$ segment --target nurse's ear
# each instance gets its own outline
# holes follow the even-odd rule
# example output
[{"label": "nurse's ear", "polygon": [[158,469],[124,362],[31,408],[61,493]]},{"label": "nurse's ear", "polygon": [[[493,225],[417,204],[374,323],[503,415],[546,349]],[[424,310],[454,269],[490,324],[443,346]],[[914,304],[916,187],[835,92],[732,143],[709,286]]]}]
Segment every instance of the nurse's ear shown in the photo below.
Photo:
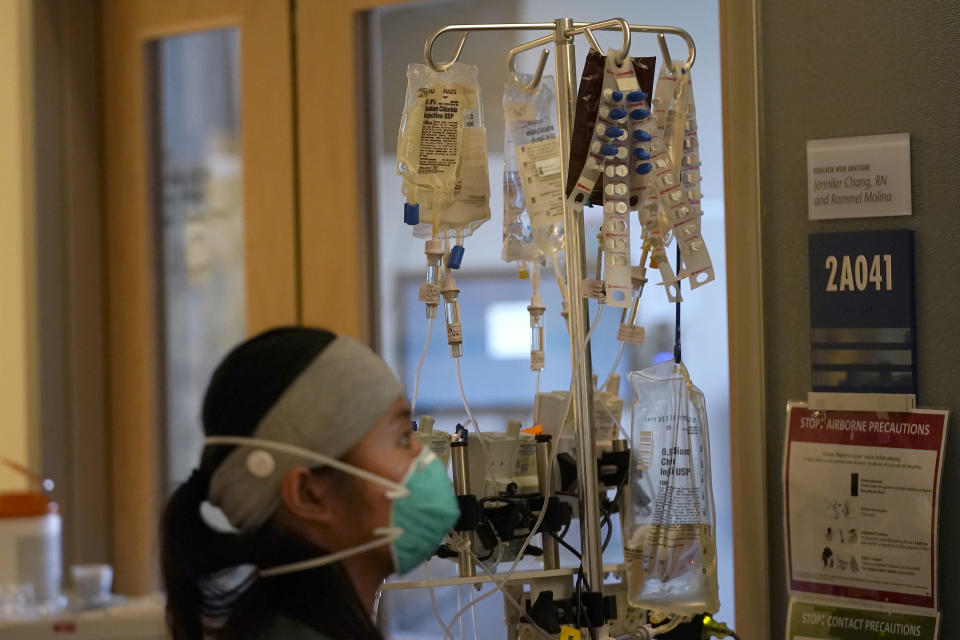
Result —
[{"label": "nurse's ear", "polygon": [[340,484],[335,477],[335,473],[321,471],[316,472],[302,466],[297,466],[287,471],[282,481],[281,490],[281,498],[286,511],[298,519],[321,525],[328,525],[340,521],[343,516]]}]

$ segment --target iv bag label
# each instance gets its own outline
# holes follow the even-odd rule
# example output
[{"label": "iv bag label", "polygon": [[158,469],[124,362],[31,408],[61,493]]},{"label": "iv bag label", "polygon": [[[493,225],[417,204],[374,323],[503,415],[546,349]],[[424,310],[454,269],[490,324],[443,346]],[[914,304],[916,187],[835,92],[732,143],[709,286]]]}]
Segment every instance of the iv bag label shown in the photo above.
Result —
[{"label": "iv bag label", "polygon": [[560,172],[560,145],[557,137],[547,139],[516,147],[517,164],[521,179],[527,209],[530,215],[532,227],[538,227],[550,224],[562,219],[563,209],[562,176]]},{"label": "iv bag label", "polygon": [[420,133],[420,144],[418,156],[418,175],[426,175],[447,172],[456,166],[459,156],[460,135],[463,119],[463,113],[461,109],[462,87],[455,85],[440,86],[436,85],[418,89],[418,99],[423,103],[422,127]]},{"label": "iv bag label", "polygon": [[420,287],[418,293],[418,299],[422,302],[432,304],[439,304],[440,292],[440,285],[423,283]]},{"label": "iv bag label", "polygon": [[650,468],[651,460],[653,453],[653,433],[650,431],[637,431],[634,436],[634,452],[635,466],[637,470],[644,471]]},{"label": "iv bag label", "polygon": [[449,343],[462,343],[462,328],[460,324],[452,325],[446,325],[447,339]]}]

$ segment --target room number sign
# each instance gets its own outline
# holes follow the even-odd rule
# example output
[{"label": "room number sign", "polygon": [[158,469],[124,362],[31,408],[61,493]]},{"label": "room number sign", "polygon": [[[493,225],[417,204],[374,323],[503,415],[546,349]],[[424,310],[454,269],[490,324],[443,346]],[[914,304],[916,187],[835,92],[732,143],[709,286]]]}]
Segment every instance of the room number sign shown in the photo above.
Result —
[{"label": "room number sign", "polygon": [[826,286],[826,291],[831,292],[856,291],[866,291],[868,287],[873,287],[877,291],[892,291],[893,287],[892,278],[892,254],[874,255],[869,258],[861,254],[854,257],[848,255],[838,256],[831,255],[826,257],[825,268],[829,270],[829,275]]},{"label": "room number sign", "polygon": [[834,391],[880,393],[915,393],[915,341],[913,251],[913,236],[911,230],[812,233],[809,238],[809,256],[812,386],[814,391]]}]

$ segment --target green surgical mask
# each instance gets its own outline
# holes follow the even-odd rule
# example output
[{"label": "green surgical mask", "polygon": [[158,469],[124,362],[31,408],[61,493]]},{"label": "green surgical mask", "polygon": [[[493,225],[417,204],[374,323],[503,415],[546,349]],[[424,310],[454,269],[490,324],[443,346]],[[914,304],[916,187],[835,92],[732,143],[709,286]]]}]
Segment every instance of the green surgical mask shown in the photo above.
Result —
[{"label": "green surgical mask", "polygon": [[406,573],[431,557],[460,516],[458,502],[442,462],[432,451],[425,448],[413,462],[402,483],[409,495],[394,499],[391,511],[391,526],[403,533],[390,544],[395,568],[398,573]]},{"label": "green surgical mask", "polygon": [[268,475],[274,468],[271,452],[294,455],[337,469],[387,488],[386,496],[393,501],[390,516],[390,526],[376,529],[373,533],[379,537],[366,543],[323,556],[295,563],[260,569],[259,574],[266,577],[306,570],[333,563],[389,543],[395,570],[404,574],[431,557],[459,517],[459,505],[443,464],[431,450],[425,449],[413,460],[403,480],[398,483],[341,461],[295,445],[260,438],[233,436],[210,436],[205,439],[205,446],[240,446],[252,449],[248,456],[248,469],[255,478],[260,468]]}]

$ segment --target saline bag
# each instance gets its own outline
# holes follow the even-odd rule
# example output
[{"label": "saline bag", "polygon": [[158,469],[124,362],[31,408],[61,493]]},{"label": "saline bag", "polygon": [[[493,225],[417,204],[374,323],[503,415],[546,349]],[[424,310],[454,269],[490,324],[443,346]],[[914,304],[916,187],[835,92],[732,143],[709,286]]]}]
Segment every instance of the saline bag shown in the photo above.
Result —
[{"label": "saline bag", "polygon": [[635,398],[632,414],[632,447],[627,508],[622,523],[629,603],[665,614],[689,615],[716,612],[719,608],[714,500],[712,491],[707,416],[703,393],[691,381],[685,366],[671,360],[628,375]]},{"label": "saline bag", "polygon": [[408,64],[406,99],[398,138],[397,157],[397,172],[403,179],[402,190],[407,202],[405,211],[414,206],[419,213],[407,222],[414,226],[414,236],[430,239],[449,238],[459,243],[490,217],[486,135],[476,66],[456,63],[444,72],[436,72],[422,64]]},{"label": "saline bag", "polygon": [[505,127],[504,172],[504,187],[503,260],[509,262],[555,260],[562,248],[563,232],[563,188],[561,170],[561,148],[556,119],[554,77],[544,76],[531,92],[524,88],[533,76],[519,74],[509,78],[505,84],[503,102]]}]

